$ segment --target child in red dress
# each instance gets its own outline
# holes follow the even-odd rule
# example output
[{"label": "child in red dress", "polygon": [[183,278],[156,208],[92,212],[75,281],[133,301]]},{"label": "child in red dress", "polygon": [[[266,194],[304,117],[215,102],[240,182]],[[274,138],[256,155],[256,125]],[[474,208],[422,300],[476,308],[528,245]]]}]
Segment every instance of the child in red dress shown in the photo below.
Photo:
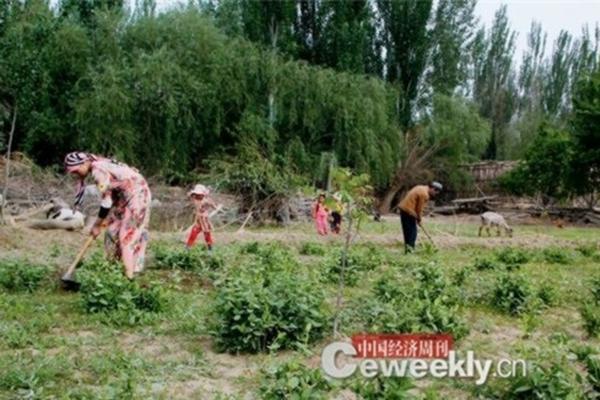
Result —
[{"label": "child in red dress", "polygon": [[217,208],[216,204],[208,196],[210,190],[203,185],[199,184],[187,194],[191,197],[195,210],[195,215],[194,224],[189,234],[186,245],[190,249],[195,243],[199,234],[202,232],[207,246],[208,250],[212,250],[213,241],[212,234],[212,225],[209,218],[209,210]]}]

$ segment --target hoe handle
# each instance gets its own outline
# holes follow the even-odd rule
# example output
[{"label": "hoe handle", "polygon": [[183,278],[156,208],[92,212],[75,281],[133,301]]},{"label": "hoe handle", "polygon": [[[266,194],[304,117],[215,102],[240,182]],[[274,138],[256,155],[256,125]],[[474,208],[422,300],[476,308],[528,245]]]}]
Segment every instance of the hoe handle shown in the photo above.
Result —
[{"label": "hoe handle", "polygon": [[64,275],[64,277],[66,277],[70,278],[75,270],[77,266],[85,254],[88,249],[94,241],[95,239],[94,237],[90,235],[86,240],[86,241],[80,250],[73,262],[68,269]]},{"label": "hoe handle", "polygon": [[423,226],[424,225],[419,225],[421,229],[426,236],[433,245],[435,246],[435,244],[433,240],[427,231]]}]

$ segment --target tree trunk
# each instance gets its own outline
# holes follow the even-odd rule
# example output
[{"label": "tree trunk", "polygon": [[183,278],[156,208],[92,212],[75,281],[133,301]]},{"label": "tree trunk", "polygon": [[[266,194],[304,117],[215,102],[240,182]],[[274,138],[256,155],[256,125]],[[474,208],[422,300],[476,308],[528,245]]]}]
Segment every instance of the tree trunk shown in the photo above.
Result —
[{"label": "tree trunk", "polygon": [[382,215],[390,212],[392,208],[392,202],[399,191],[402,190],[403,186],[402,184],[397,184],[391,186],[386,192],[378,208],[378,210]]},{"label": "tree trunk", "polygon": [[5,213],[5,204],[7,200],[7,194],[9,181],[10,167],[10,161],[11,155],[12,145],[16,123],[17,111],[17,107],[16,104],[13,111],[13,115],[7,150],[6,156],[5,177],[5,184],[3,190],[2,196],[0,199],[0,215],[2,218],[2,222],[5,223],[6,222]]}]

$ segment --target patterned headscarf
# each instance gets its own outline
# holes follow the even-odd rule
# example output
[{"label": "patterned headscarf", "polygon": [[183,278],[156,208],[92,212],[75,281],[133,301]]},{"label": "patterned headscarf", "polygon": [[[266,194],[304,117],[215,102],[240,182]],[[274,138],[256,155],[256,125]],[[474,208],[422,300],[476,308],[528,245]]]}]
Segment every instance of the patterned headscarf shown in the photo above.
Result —
[{"label": "patterned headscarf", "polygon": [[[83,152],[71,152],[66,155],[64,161],[64,166],[67,172],[71,172],[76,171],[78,167],[88,161],[93,161],[99,158],[95,156],[95,155]],[[77,184],[74,207],[76,209],[82,204],[85,191],[85,177],[80,177]]]}]

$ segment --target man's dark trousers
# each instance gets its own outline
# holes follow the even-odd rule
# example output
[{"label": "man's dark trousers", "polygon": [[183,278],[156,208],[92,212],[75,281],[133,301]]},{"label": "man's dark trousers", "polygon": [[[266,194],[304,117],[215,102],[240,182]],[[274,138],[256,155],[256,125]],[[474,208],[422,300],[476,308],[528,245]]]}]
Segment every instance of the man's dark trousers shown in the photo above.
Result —
[{"label": "man's dark trousers", "polygon": [[401,210],[400,215],[401,222],[405,245],[405,252],[408,253],[414,250],[417,237],[417,221],[415,217],[405,211]]}]

